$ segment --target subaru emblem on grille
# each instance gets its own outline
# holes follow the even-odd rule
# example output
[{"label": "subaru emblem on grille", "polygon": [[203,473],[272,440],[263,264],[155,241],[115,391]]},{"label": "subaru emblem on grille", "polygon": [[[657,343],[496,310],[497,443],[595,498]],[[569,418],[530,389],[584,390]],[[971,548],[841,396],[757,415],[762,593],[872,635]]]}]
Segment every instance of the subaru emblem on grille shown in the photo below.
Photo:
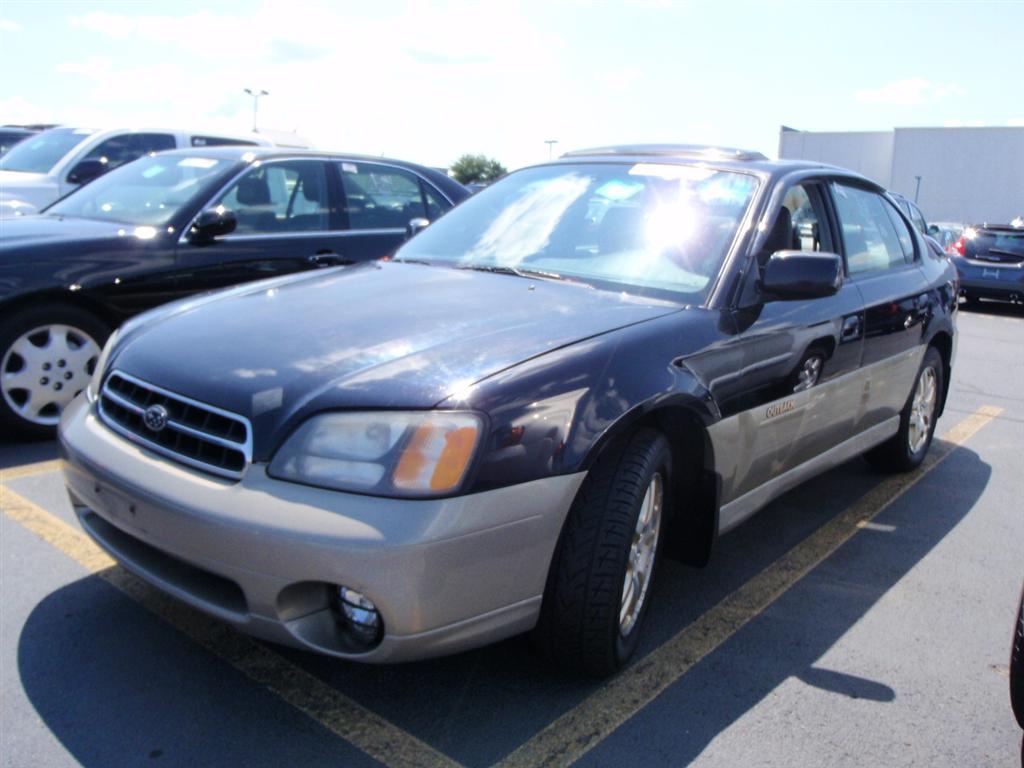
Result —
[{"label": "subaru emblem on grille", "polygon": [[143,419],[145,424],[148,429],[154,432],[158,432],[162,430],[167,426],[168,418],[168,412],[161,404],[153,405],[146,409],[143,415]]}]

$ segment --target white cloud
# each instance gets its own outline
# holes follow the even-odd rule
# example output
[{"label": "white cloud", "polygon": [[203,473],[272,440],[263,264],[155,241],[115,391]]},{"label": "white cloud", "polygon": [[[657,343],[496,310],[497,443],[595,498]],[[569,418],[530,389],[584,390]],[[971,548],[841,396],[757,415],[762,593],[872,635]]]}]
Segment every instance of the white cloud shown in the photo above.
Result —
[{"label": "white cloud", "polygon": [[388,19],[350,18],[340,5],[293,0],[286,6],[268,2],[244,16],[203,11],[180,16],[128,15],[96,11],[71,18],[71,25],[110,39],[105,47],[114,55],[125,37],[144,42],[153,52],[148,62],[98,56],[58,64],[58,72],[82,79],[80,108],[76,113],[108,116],[99,124],[191,126],[241,132],[250,128],[252,101],[241,92],[247,86],[271,92],[259,102],[259,123],[266,128],[295,130],[323,148],[392,155],[435,165],[448,164],[464,151],[482,151],[512,166],[547,157],[546,133],[559,127],[551,124],[572,88],[559,61],[562,42],[514,2],[503,3],[500,15],[501,34],[479,34],[495,25],[493,7],[455,1],[443,5],[415,2]]},{"label": "white cloud", "polygon": [[1010,126],[1019,127],[1024,126],[1024,117],[1019,118],[1012,118],[1007,121],[1007,124]]},{"label": "white cloud", "polygon": [[857,101],[868,103],[890,104],[904,106],[914,106],[937,101],[950,97],[963,97],[968,92],[956,83],[934,83],[920,76],[889,83],[873,89],[862,89],[855,91],[854,96]]},{"label": "white cloud", "polygon": [[15,33],[23,31],[23,26],[20,24],[12,20],[4,18],[0,18],[0,32],[6,32]]},{"label": "white cloud", "polygon": [[36,105],[21,97],[16,96],[6,99],[0,99],[0,114],[5,122],[16,124],[48,123],[53,121],[52,112]]}]

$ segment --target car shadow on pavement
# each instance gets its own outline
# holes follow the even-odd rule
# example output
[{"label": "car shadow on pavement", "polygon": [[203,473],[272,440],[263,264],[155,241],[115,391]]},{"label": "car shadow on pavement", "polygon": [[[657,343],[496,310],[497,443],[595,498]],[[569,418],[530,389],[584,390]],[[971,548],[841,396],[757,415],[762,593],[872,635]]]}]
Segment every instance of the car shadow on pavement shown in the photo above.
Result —
[{"label": "car shadow on pavement", "polygon": [[1014,303],[998,301],[987,301],[983,300],[976,304],[961,303],[959,309],[972,314],[987,315],[1016,318],[1024,318],[1024,305]]},{"label": "car shadow on pavement", "polygon": [[[18,663],[23,689],[50,730],[87,767],[138,764],[160,749],[162,765],[356,764],[369,759],[155,618],[98,578],[90,577],[56,590],[34,608],[19,638]],[[863,530],[581,760],[581,764],[634,764],[642,748],[682,766],[697,756],[720,733],[791,677],[837,695],[884,704],[900,694],[884,680],[865,679],[818,660],[966,516],[989,481],[991,470],[975,453],[961,447],[880,516],[887,524]],[[601,684],[555,668],[534,656],[525,637],[520,637],[448,658],[390,666],[363,665],[278,647],[273,650],[358,702],[465,765],[483,766],[495,763],[598,688]],[[640,656],[655,649],[885,479],[856,459],[788,493],[721,540],[708,568],[695,569],[667,560],[658,575]],[[645,728],[645,744],[634,743],[629,726],[653,718],[687,727]],[[650,743],[652,732],[665,743]]]},{"label": "car shadow on pavement", "polygon": [[26,464],[56,459],[58,455],[57,441],[50,439],[28,440],[3,434],[0,438],[0,470],[6,469]]}]

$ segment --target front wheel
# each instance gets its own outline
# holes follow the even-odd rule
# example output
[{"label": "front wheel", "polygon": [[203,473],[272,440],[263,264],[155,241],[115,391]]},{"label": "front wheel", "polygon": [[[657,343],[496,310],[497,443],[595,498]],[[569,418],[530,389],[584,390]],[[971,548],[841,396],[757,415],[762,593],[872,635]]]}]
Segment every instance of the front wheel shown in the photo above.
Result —
[{"label": "front wheel", "polygon": [[23,435],[31,437],[53,437],[64,409],[88,384],[110,329],[93,315],[76,307],[51,304],[44,304],[25,309],[0,322],[0,422],[11,425]]},{"label": "front wheel", "polygon": [[901,413],[898,432],[890,439],[866,453],[865,457],[872,466],[884,471],[905,472],[915,469],[924,459],[932,441],[938,415],[944,380],[944,366],[941,356],[934,347],[929,347],[926,352],[910,395]]},{"label": "front wheel", "polygon": [[620,669],[634,653],[639,642],[640,629],[649,604],[649,592],[660,549],[670,495],[671,451],[665,438],[656,430],[642,429],[610,446],[591,470],[571,508],[554,556],[534,640],[552,660],[596,676],[606,676]]},{"label": "front wheel", "polygon": [[1022,592],[1021,600],[1018,611],[1015,627],[1010,663],[1010,691],[1012,708],[1019,725],[1024,729],[1024,592]]}]

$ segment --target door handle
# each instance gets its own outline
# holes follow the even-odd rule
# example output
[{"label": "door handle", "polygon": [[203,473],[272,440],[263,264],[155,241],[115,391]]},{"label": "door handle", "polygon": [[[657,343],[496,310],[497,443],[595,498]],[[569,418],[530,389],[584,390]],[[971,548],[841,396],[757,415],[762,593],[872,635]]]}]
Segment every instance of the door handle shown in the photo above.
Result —
[{"label": "door handle", "polygon": [[841,331],[840,338],[841,342],[851,341],[857,339],[860,335],[861,325],[859,316],[855,315],[844,319]]},{"label": "door handle", "polygon": [[307,257],[307,261],[313,266],[318,268],[331,266],[348,265],[356,263],[352,260],[344,257],[332,251],[326,250],[321,250]]}]

